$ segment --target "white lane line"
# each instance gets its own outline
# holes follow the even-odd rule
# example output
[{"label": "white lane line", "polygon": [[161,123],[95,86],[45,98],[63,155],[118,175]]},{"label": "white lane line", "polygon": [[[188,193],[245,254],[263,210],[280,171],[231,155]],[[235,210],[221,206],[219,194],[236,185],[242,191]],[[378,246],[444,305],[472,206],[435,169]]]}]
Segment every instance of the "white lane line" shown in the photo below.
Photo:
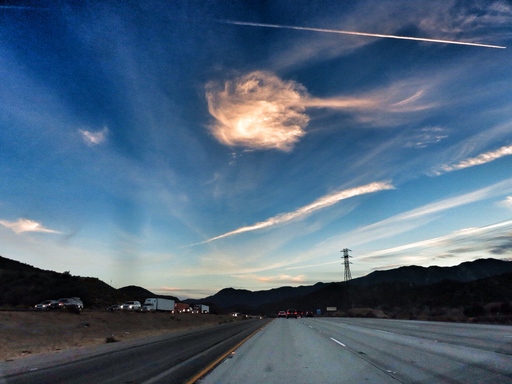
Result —
[{"label": "white lane line", "polygon": [[376,329],[375,331],[388,334],[394,334],[396,333],[388,331],[380,330]]},{"label": "white lane line", "polygon": [[312,329],[314,328],[312,326],[308,326]]},{"label": "white lane line", "polygon": [[344,347],[346,347],[346,345],[339,341],[333,338],[330,338],[331,340],[340,345]]}]

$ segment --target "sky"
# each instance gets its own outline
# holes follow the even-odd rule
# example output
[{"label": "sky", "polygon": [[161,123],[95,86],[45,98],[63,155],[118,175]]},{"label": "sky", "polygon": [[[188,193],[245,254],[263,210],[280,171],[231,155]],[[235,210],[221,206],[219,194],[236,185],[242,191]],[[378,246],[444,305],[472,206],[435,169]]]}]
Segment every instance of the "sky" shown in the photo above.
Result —
[{"label": "sky", "polygon": [[406,265],[451,266],[481,258],[512,259],[512,8],[510,1],[399,0],[325,1],[48,1],[3,1],[0,9],[0,255],[44,269],[98,278],[116,288],[133,285],[180,298],[202,298],[229,287],[254,291],[344,280],[343,249],[350,249],[352,278]]}]

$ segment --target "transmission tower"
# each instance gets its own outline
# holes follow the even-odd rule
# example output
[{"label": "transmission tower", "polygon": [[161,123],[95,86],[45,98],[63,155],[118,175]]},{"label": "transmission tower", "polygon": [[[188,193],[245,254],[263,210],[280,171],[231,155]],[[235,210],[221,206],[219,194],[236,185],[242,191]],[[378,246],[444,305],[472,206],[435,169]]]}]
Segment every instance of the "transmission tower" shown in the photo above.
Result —
[{"label": "transmission tower", "polygon": [[341,251],[342,253],[343,251],[344,267],[344,281],[348,281],[351,280],[352,276],[351,278],[350,266],[351,262],[350,263],[349,258],[352,256],[349,256],[348,252],[352,250],[346,248]]}]

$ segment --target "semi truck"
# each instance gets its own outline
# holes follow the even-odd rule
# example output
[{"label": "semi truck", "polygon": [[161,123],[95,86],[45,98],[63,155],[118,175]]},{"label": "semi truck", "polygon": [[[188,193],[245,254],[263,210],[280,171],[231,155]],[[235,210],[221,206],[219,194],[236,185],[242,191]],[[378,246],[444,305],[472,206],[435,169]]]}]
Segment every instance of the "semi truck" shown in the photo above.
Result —
[{"label": "semi truck", "polygon": [[193,312],[196,313],[200,313],[205,314],[209,313],[209,307],[210,306],[201,304],[197,304],[193,306]]},{"label": "semi truck", "polygon": [[147,312],[154,312],[161,311],[170,312],[174,311],[175,304],[174,300],[159,298],[147,298],[143,304],[142,311]]},{"label": "semi truck", "polygon": [[185,303],[176,303],[175,306],[175,313],[190,313],[191,311],[189,304]]}]

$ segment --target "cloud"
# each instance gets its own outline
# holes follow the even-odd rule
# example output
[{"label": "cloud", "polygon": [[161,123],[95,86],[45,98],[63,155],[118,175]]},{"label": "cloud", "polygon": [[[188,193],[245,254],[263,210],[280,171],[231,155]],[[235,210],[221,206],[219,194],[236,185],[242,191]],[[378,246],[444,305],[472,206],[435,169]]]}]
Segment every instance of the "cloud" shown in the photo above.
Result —
[{"label": "cloud", "polygon": [[422,128],[419,132],[411,136],[408,140],[404,147],[411,148],[424,148],[432,144],[435,144],[448,137],[445,133],[445,129],[438,127],[428,127]]},{"label": "cloud", "polygon": [[242,146],[257,149],[276,149],[284,151],[290,151],[300,138],[306,134],[304,129],[309,122],[309,118],[304,112],[303,99],[306,95],[306,89],[301,85],[293,81],[283,81],[271,73],[259,71],[255,71],[232,81],[226,81],[222,89],[218,84],[211,82],[206,86],[206,95],[210,114],[215,117],[216,123],[210,126],[210,130],[216,139],[224,145],[233,146]]},{"label": "cloud", "polygon": [[95,132],[93,132],[85,130],[79,130],[86,144],[91,145],[98,145],[103,143],[106,139],[106,137],[108,133],[108,129],[106,126],[103,130]]},{"label": "cloud", "polygon": [[439,175],[445,173],[463,169],[491,162],[500,158],[506,156],[512,155],[512,145],[508,146],[504,146],[494,151],[483,153],[475,157],[464,160],[452,165],[446,164],[441,166],[433,172],[435,175]]},{"label": "cloud", "polygon": [[255,150],[263,150],[274,149],[286,152],[290,152],[302,137],[306,136],[306,128],[310,121],[306,108],[322,108],[363,113],[379,112],[378,115],[361,115],[358,119],[368,124],[373,121],[385,124],[382,114],[396,114],[401,116],[405,113],[422,111],[433,107],[436,103],[421,103],[428,86],[414,81],[400,81],[384,89],[367,94],[354,97],[341,96],[328,98],[311,97],[304,86],[294,81],[284,81],[271,72],[255,71],[222,83],[211,81],[206,86],[206,96],[209,113],[215,118],[215,122],[208,127],[213,136],[222,144],[233,147],[239,146]]},{"label": "cloud", "polygon": [[[384,238],[389,238],[409,231],[422,225],[426,222],[433,220],[435,215],[450,209],[473,203],[512,192],[512,179],[508,179],[503,181],[481,189],[461,195],[449,198],[436,202],[402,213],[372,224],[352,231],[343,235],[344,241],[349,242],[353,246]],[[338,243],[338,238],[334,240]]]},{"label": "cloud", "polygon": [[506,199],[498,203],[501,206],[505,207],[509,209],[512,209],[512,196],[507,196]]},{"label": "cloud", "polygon": [[306,281],[304,273],[299,275],[294,276],[286,274],[280,274],[277,276],[256,276],[252,275],[248,276],[243,276],[244,279],[250,279],[254,280],[258,282],[266,283],[279,284],[290,284],[305,283]]},{"label": "cloud", "polygon": [[302,207],[292,212],[283,213],[253,225],[239,228],[235,230],[212,238],[197,244],[203,244],[238,234],[265,228],[275,225],[284,223],[295,219],[299,219],[316,211],[333,205],[342,200],[361,195],[384,190],[394,189],[394,186],[388,182],[374,182],[369,184],[345,190],[335,192],[324,196],[316,200],[312,203]]},{"label": "cloud", "polygon": [[46,228],[41,224],[29,219],[21,218],[15,222],[11,222],[3,220],[0,220],[0,224],[10,229],[18,234],[25,232],[32,232],[55,233],[62,233],[58,231]]},{"label": "cloud", "polygon": [[268,28],[291,29],[305,31],[317,32],[335,34],[340,34],[371,37],[391,39],[409,40],[425,42],[448,44],[462,45],[489,48],[503,49],[507,47],[494,45],[462,41],[448,40],[405,36],[373,33],[341,30],[317,28],[282,25],[268,24],[226,20],[225,23],[227,24],[247,26]]},{"label": "cloud", "polygon": [[503,254],[511,251],[510,231],[512,230],[512,219],[487,226],[462,229],[451,233],[447,235],[406,244],[395,247],[380,250],[368,253],[358,258],[366,260],[379,259],[383,257],[394,257],[403,252],[410,254],[413,249],[415,254],[421,254],[421,250],[427,250],[429,255],[428,259],[431,260],[435,254],[436,250],[442,253],[435,257],[447,257],[446,254],[456,254],[486,251],[495,254]]}]

